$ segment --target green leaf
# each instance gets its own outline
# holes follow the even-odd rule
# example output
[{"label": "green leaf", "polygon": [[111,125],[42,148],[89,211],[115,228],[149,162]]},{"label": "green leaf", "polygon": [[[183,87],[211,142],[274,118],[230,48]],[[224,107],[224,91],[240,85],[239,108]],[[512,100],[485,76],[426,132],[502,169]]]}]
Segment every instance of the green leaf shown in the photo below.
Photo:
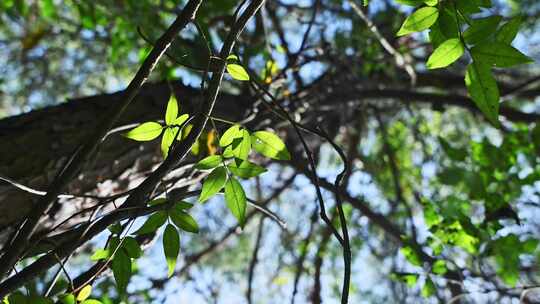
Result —
[{"label": "green leaf", "polygon": [[439,0],[425,0],[423,1],[427,4],[425,5],[431,6],[435,6],[437,5]]},{"label": "green leaf", "polygon": [[168,270],[168,277],[172,276],[174,272],[180,248],[180,243],[178,231],[176,229],[172,224],[168,224],[165,229],[163,236],[163,244],[164,254],[167,262]]},{"label": "green leaf", "polygon": [[459,38],[454,38],[445,41],[439,46],[429,58],[427,62],[427,66],[429,69],[433,69],[446,67],[454,62],[460,58],[464,54],[465,49]]},{"label": "green leaf", "polygon": [[238,125],[233,125],[226,130],[221,137],[219,141],[219,145],[222,147],[226,147],[232,143],[234,139],[242,137],[242,133],[240,130],[240,126]]},{"label": "green leaf", "polygon": [[125,293],[131,274],[131,259],[121,250],[118,250],[115,254],[111,266],[116,283],[118,290],[118,292],[122,294]]},{"label": "green leaf", "polygon": [[505,44],[510,44],[514,40],[518,33],[522,23],[523,23],[523,17],[519,16],[511,19],[500,28],[495,37],[496,41],[498,41]]},{"label": "green leaf", "polygon": [[172,125],[175,119],[177,118],[178,114],[178,104],[174,94],[172,93],[168,101],[168,103],[166,108],[165,121],[167,126]]},{"label": "green leaf", "polygon": [[23,294],[22,293],[17,291],[17,292],[12,293],[8,298],[10,304],[30,304],[28,301],[28,297]]},{"label": "green leaf", "polygon": [[437,48],[444,42],[448,39],[444,34],[442,31],[441,26],[441,22],[440,22],[443,15],[441,14],[438,21],[430,28],[428,36],[429,37],[429,41],[435,49]]},{"label": "green leaf", "polygon": [[41,13],[43,17],[50,20],[50,19],[54,18],[56,14],[56,10],[53,0],[42,0],[41,3]]},{"label": "green leaf", "polygon": [[240,226],[243,227],[245,223],[245,216],[247,203],[246,202],[246,196],[244,191],[240,183],[232,176],[225,185],[225,198],[227,205],[229,209],[239,222]]},{"label": "green leaf", "polygon": [[109,242],[108,247],[110,255],[111,255],[120,248],[120,241],[119,237],[115,236],[113,237],[111,237]]},{"label": "green leaf", "polygon": [[89,299],[87,300],[86,300],[80,304],[104,304],[101,301],[93,299]]},{"label": "green leaf", "polygon": [[495,32],[503,16],[495,15],[484,18],[477,19],[473,20],[472,24],[463,34],[464,41],[468,44],[476,44],[492,36]]},{"label": "green leaf", "polygon": [[60,296],[59,297],[59,301],[63,304],[75,304],[76,302],[75,297],[74,295],[70,293],[71,294],[64,294]]},{"label": "green leaf", "polygon": [[229,158],[233,158],[234,156],[233,151],[233,147],[232,145],[228,145],[223,151],[222,156],[227,159]]},{"label": "green leaf", "polygon": [[116,234],[120,234],[122,231],[122,225],[121,227],[120,223],[116,223],[114,224],[109,226],[108,229],[111,233]]},{"label": "green leaf", "polygon": [[178,132],[178,128],[174,127],[176,128],[168,128],[164,131],[161,144],[161,148],[162,154],[164,158],[167,158],[170,147],[174,141],[176,137]]},{"label": "green leaf", "polygon": [[266,169],[262,167],[250,162],[246,160],[247,161],[244,161],[239,165],[236,164],[236,162],[232,162],[228,167],[229,171],[233,174],[241,178],[247,179],[250,178],[257,176],[267,171]]},{"label": "green leaf", "polygon": [[168,202],[169,201],[165,198],[159,198],[152,200],[149,202],[148,201],[148,206],[153,206],[163,204]]},{"label": "green leaf", "polygon": [[205,201],[220,191],[224,186],[226,182],[227,178],[227,173],[225,167],[218,167],[211,172],[205,180],[202,187],[201,193],[199,197],[199,202],[203,202]]},{"label": "green leaf", "polygon": [[427,29],[433,25],[437,20],[439,13],[438,9],[434,7],[424,7],[419,9],[409,16],[404,22],[397,34],[397,36],[401,36],[416,32],[422,31]]},{"label": "green leaf", "polygon": [[278,136],[271,132],[265,131],[257,131],[252,134],[252,145],[255,150],[261,154],[265,156],[273,159],[282,160],[290,160],[290,155],[284,143]]},{"label": "green leaf", "polygon": [[[45,297],[39,296],[28,296],[30,297],[26,297],[26,303],[31,304],[52,304],[54,303],[53,300],[49,299]],[[16,302],[15,304],[17,304]]]},{"label": "green leaf", "polygon": [[90,257],[91,261],[96,261],[104,259],[106,259],[111,255],[109,255],[110,253],[108,249],[97,249],[94,254]]},{"label": "green leaf", "polygon": [[80,290],[76,298],[77,301],[81,302],[87,299],[90,295],[92,291],[92,286],[90,285],[86,285]]},{"label": "green leaf", "polygon": [[183,201],[181,201],[174,204],[173,209],[180,210],[187,210],[193,207],[193,204]]},{"label": "green leaf", "polygon": [[500,98],[498,86],[492,74],[489,66],[481,62],[473,61],[468,67],[466,73],[465,82],[471,98],[477,106],[495,126],[499,125],[498,119],[499,103],[499,98]]},{"label": "green leaf", "polygon": [[223,164],[223,159],[221,155],[211,155],[199,161],[194,167],[195,169],[202,170],[206,170],[215,168]]},{"label": "green leaf", "polygon": [[163,127],[159,123],[155,122],[146,122],[131,130],[124,135],[126,137],[138,141],[149,141],[154,139],[160,135]]},{"label": "green leaf", "polygon": [[533,62],[533,60],[516,49],[510,45],[495,41],[487,43],[481,44],[476,46],[471,49],[471,53],[474,59],[485,63],[491,65],[498,67],[509,67],[517,65],[522,64]]},{"label": "green leaf", "polygon": [[243,129],[241,132],[242,136],[241,140],[237,146],[233,149],[233,155],[237,158],[242,160],[246,160],[248,157],[251,150],[251,138],[249,133],[247,130]]},{"label": "green leaf", "polygon": [[432,266],[432,272],[436,274],[441,275],[445,274],[447,271],[446,262],[443,260],[438,260],[434,262]]},{"label": "green leaf", "polygon": [[410,6],[418,6],[423,4],[425,2],[422,0],[396,0],[397,3]]},{"label": "green leaf", "polygon": [[184,211],[174,210],[173,208],[169,214],[170,218],[175,225],[179,228],[183,230],[188,232],[197,233],[199,232],[199,228],[197,223],[193,217],[187,213],[183,212]]},{"label": "green leaf", "polygon": [[451,145],[442,137],[438,137],[438,139],[446,155],[451,159],[455,161],[463,161],[466,159],[467,155],[467,151],[464,149],[456,148]]},{"label": "green leaf", "polygon": [[486,8],[491,8],[492,6],[492,1],[490,0],[475,0],[475,2],[476,2],[478,6]]},{"label": "green leaf", "polygon": [[178,126],[182,126],[183,123],[188,120],[189,116],[188,114],[184,114],[182,115],[181,115],[175,119],[173,121],[171,125]]},{"label": "green leaf", "polygon": [[134,234],[138,235],[145,234],[153,233],[154,232],[166,222],[167,218],[167,213],[164,211],[157,211],[149,217],[146,221]]},{"label": "green leaf", "polygon": [[457,0],[457,6],[458,10],[463,14],[461,15],[467,15],[481,12],[481,10],[479,6],[475,1],[467,0]]},{"label": "green leaf", "polygon": [[226,68],[228,73],[235,79],[241,81],[248,81],[250,78],[247,72],[241,65],[237,64],[227,64]]},{"label": "green leaf", "polygon": [[134,259],[138,258],[142,256],[142,251],[138,242],[132,237],[127,237],[125,238],[124,238],[122,247],[123,247],[129,257]]},{"label": "green leaf", "polygon": [[435,293],[436,289],[435,285],[431,279],[427,277],[421,292],[422,296],[426,298],[429,297]]},{"label": "green leaf", "polygon": [[416,284],[418,280],[419,275],[418,274],[410,273],[392,273],[390,277],[392,279],[401,281],[406,283],[408,287],[414,287]]},{"label": "green leaf", "polygon": [[420,266],[422,265],[422,261],[420,257],[417,253],[418,252],[414,251],[411,247],[407,246],[400,248],[400,251],[411,264],[416,266]]},{"label": "green leaf", "polygon": [[464,175],[464,170],[460,168],[454,167],[450,167],[448,168],[444,168],[438,175],[438,177],[442,184],[448,185],[452,185],[454,186],[463,181]]},{"label": "green leaf", "polygon": [[446,39],[445,40],[452,38],[458,38],[460,34],[459,34],[455,11],[450,9],[444,9],[440,11],[437,23],[438,23],[440,29],[443,35]]}]

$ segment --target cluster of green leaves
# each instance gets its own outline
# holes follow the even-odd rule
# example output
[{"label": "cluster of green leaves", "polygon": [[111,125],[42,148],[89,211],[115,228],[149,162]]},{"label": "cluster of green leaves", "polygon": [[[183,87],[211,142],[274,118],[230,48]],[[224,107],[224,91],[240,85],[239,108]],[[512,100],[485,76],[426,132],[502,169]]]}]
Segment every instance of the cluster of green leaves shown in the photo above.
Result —
[{"label": "cluster of green leaves", "polygon": [[[165,116],[165,125],[160,124],[162,123],[152,121],[144,123],[126,133],[125,137],[138,141],[151,141],[163,134],[161,142],[161,150],[164,158],[167,157],[170,149],[175,140],[181,140],[186,136],[190,129],[190,128],[185,125],[189,118],[189,114],[183,114],[179,116],[179,106],[173,93],[171,96],[167,104]],[[184,131],[183,134],[179,134],[180,131]]]},{"label": "cluster of green leaves", "polygon": [[[421,268],[423,271],[393,274],[393,278],[412,286],[421,285],[423,295],[431,295],[433,277],[446,273],[453,264],[447,264],[441,255],[446,256],[448,252],[460,252],[463,262],[472,264],[479,257],[494,268],[503,282],[514,287],[519,280],[523,262],[528,260],[539,261],[538,236],[515,233],[503,233],[501,229],[520,222],[515,202],[523,198],[524,192],[523,187],[533,185],[540,177],[539,156],[540,146],[540,125],[532,129],[525,125],[514,124],[513,130],[506,132],[497,145],[487,139],[470,141],[466,138],[460,138],[460,133],[438,137],[438,169],[437,177],[429,181],[437,190],[435,194],[423,197],[421,202],[425,225],[428,229],[429,234],[424,245],[429,247],[432,255],[439,259],[432,265],[426,265],[416,251],[405,245],[400,252],[411,265]],[[416,175],[407,170],[408,166],[414,166],[409,159],[415,149],[406,143],[411,131],[399,121],[388,126],[388,143],[395,152],[400,171],[407,178],[402,184],[404,188],[403,195],[407,198],[410,179],[413,183]],[[367,170],[377,170],[379,178],[387,183],[392,180],[379,168],[384,168],[382,164],[372,169],[370,163],[380,157],[380,150],[373,150],[374,158],[366,158],[365,166]],[[422,126],[422,132],[429,132],[430,126]],[[382,190],[390,194],[391,186]],[[437,126],[437,122],[429,122]],[[434,135],[440,135],[437,130]]]},{"label": "cluster of green leaves", "polygon": [[[237,178],[247,179],[252,178],[264,173],[266,169],[250,161],[249,157],[252,150],[272,159],[281,160],[290,160],[290,155],[283,141],[274,133],[267,131],[259,131],[251,133],[239,125],[235,124],[226,130],[219,140],[219,145],[223,151],[222,155],[216,155],[212,153],[198,162],[194,167],[199,170],[212,170],[203,183],[198,202],[204,202],[224,189],[224,195],[227,206],[242,227],[245,226],[247,202],[245,191]],[[167,210],[157,211],[148,217],[145,223],[136,231],[135,235],[154,233],[167,222],[163,235],[163,248],[168,267],[168,276],[173,275],[180,248],[180,240],[178,229],[194,233],[199,232],[198,224],[185,210],[193,206],[186,202],[179,202]],[[139,141],[150,141],[162,135],[161,149],[165,159],[175,139],[180,140],[186,136],[190,129],[187,123],[189,118],[188,114],[179,115],[179,106],[173,94],[168,102],[165,115],[165,125],[153,121],[144,123],[126,133],[125,137]],[[119,238],[121,230],[119,226],[111,232],[118,234],[112,237],[107,248],[96,251],[92,257],[93,260],[112,259],[112,268],[119,292],[124,293],[131,275],[132,260],[141,257],[141,251],[135,239],[131,237]],[[238,63],[238,57],[232,55],[227,58],[226,68],[229,74],[235,79],[243,81],[249,80],[249,76],[245,69]],[[167,199],[157,199],[150,202],[149,205],[167,203]]]},{"label": "cluster of green leaves", "polygon": [[201,160],[196,164],[195,168],[201,170],[212,170],[204,181],[199,199],[200,202],[204,202],[224,189],[225,200],[229,209],[239,222],[242,227],[245,223],[246,203],[246,197],[245,192],[241,184],[236,178],[247,179],[258,176],[266,171],[266,169],[249,161],[249,156],[252,149],[267,157],[278,160],[290,160],[290,155],[281,139],[274,133],[267,131],[258,131],[251,134],[247,129],[235,124],[226,130],[219,140],[219,145],[224,152],[220,155],[211,155]]},{"label": "cluster of green leaves", "polygon": [[[92,291],[92,285],[87,285],[82,288],[79,291],[76,296],[72,293],[63,294],[58,297],[58,302],[62,304],[102,304],[102,302],[98,300],[94,299],[89,299]],[[14,292],[3,300],[2,304],[51,304],[55,303],[51,298],[40,296],[31,296],[25,295],[20,292]]]},{"label": "cluster of green leaves", "polygon": [[[524,255],[533,255],[538,247],[538,237],[520,237],[513,233],[501,236],[499,231],[505,227],[500,220],[519,223],[518,214],[513,210],[515,201],[522,195],[522,187],[534,183],[540,176],[540,172],[537,168],[524,176],[520,176],[523,167],[538,168],[537,152],[540,146],[540,128],[531,129],[518,126],[515,131],[507,133],[498,147],[486,139],[479,142],[470,142],[469,147],[452,145],[443,138],[438,138],[443,152],[447,157],[438,173],[439,188],[452,187],[453,191],[441,196],[437,201],[422,200],[424,220],[431,234],[425,243],[431,248],[434,255],[440,255],[445,247],[459,247],[472,256],[492,257],[496,265],[497,273],[506,284],[514,287],[519,278],[520,257]],[[416,266],[423,266],[421,260],[411,248],[405,247],[401,250],[408,262]],[[400,280],[413,285],[417,282],[408,274]],[[432,268],[433,274],[441,274],[441,267],[434,264]],[[482,206],[483,214],[478,214],[478,205]]]},{"label": "cluster of green leaves", "polygon": [[466,71],[465,82],[471,98],[477,106],[486,116],[490,122],[497,126],[499,125],[498,117],[500,92],[492,72],[492,68],[505,68],[534,61],[522,53],[511,45],[518,32],[522,21],[521,17],[515,17],[502,24],[503,17],[499,15],[491,15],[487,17],[474,17],[492,7],[491,0],[395,0],[399,3],[412,6],[420,6],[405,20],[397,34],[401,36],[430,29],[429,38],[435,49],[427,61],[427,67],[431,69],[444,68],[457,61],[467,52],[471,58]]},{"label": "cluster of green leaves", "polygon": [[96,261],[100,260],[111,261],[111,266],[119,293],[124,294],[130,279],[134,266],[133,262],[142,256],[142,251],[136,239],[137,236],[156,233],[159,228],[167,224],[164,231],[162,241],[164,253],[168,268],[168,277],[173,275],[180,248],[180,242],[179,229],[193,233],[198,233],[199,230],[198,225],[194,218],[186,212],[194,205],[183,201],[172,204],[164,198],[159,198],[149,202],[148,206],[154,206],[162,204],[170,204],[172,205],[163,210],[157,211],[151,214],[141,227],[130,236],[120,237],[123,228],[118,224],[113,225],[109,229],[113,234],[108,243],[106,248],[97,250],[91,257],[91,260]]}]

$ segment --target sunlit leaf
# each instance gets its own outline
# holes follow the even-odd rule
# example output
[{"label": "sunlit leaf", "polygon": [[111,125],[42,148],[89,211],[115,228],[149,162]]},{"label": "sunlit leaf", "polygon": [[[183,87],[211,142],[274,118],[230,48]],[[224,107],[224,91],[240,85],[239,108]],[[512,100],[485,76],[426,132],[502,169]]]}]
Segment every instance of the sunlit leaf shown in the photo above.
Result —
[{"label": "sunlit leaf", "polygon": [[59,296],[59,299],[62,304],[74,304],[76,303],[76,299],[74,295],[70,293],[71,294],[66,294]]},{"label": "sunlit leaf", "polygon": [[104,304],[101,301],[93,299],[89,299],[87,300],[86,300],[80,304]]},{"label": "sunlit leaf", "polygon": [[412,249],[412,248],[408,246],[405,246],[401,248],[400,251],[411,264],[416,266],[420,266],[422,265],[422,261],[420,257],[418,256],[417,252]]},{"label": "sunlit leaf", "polygon": [[89,258],[93,261],[96,261],[108,258],[110,253],[108,249],[99,249],[94,252],[94,254]]},{"label": "sunlit leaf", "polygon": [[460,58],[464,54],[465,49],[459,38],[452,38],[442,43],[433,53],[429,58],[427,62],[427,66],[429,69],[433,69],[446,67],[454,62]]},{"label": "sunlit leaf", "polygon": [[188,120],[189,116],[188,114],[184,114],[182,115],[181,115],[172,121],[171,125],[177,126],[181,126]]},{"label": "sunlit leaf", "polygon": [[229,145],[233,142],[233,140],[242,136],[242,132],[240,130],[240,126],[238,125],[233,125],[226,130],[221,137],[219,141],[219,144],[221,147],[225,147]]},{"label": "sunlit leaf", "polygon": [[228,73],[235,79],[237,80],[244,81],[248,81],[250,78],[247,72],[241,65],[237,64],[227,64],[226,68]]},{"label": "sunlit leaf", "polygon": [[155,122],[146,122],[131,130],[124,135],[126,137],[138,141],[149,141],[154,139],[160,135],[163,127],[159,123]]},{"label": "sunlit leaf", "polygon": [[201,160],[195,165],[195,169],[204,170],[212,169],[217,167],[223,164],[223,159],[221,155],[211,155]]},{"label": "sunlit leaf", "polygon": [[175,127],[176,128],[168,128],[164,131],[161,144],[161,148],[162,154],[164,158],[167,158],[170,148],[175,139],[177,135],[179,130]]},{"label": "sunlit leaf", "polygon": [[251,138],[249,132],[244,129],[240,131],[242,135],[240,143],[233,149],[233,155],[237,158],[242,160],[246,160],[248,157],[251,150],[252,143],[251,142]]},{"label": "sunlit leaf", "polygon": [[218,167],[211,172],[206,178],[203,184],[200,196],[199,197],[199,202],[203,202],[205,201],[220,191],[224,186],[227,179],[227,173],[225,167]]},{"label": "sunlit leaf", "polygon": [[409,16],[404,22],[397,34],[397,36],[401,36],[416,32],[422,31],[427,29],[433,25],[437,20],[439,13],[438,9],[434,7],[424,7],[419,9]]},{"label": "sunlit leaf", "polygon": [[424,1],[422,0],[396,0],[397,3],[405,5],[414,6],[418,6],[424,4]]},{"label": "sunlit leaf", "polygon": [[90,285],[86,285],[81,289],[77,295],[76,300],[80,302],[81,302],[87,299],[90,295],[92,291],[92,286]]},{"label": "sunlit leaf", "polygon": [[401,281],[407,284],[408,287],[414,287],[416,284],[418,280],[419,275],[418,274],[410,273],[392,273],[391,276],[392,279]]},{"label": "sunlit leaf", "polygon": [[167,104],[165,118],[166,125],[172,125],[177,117],[178,115],[178,104],[174,94],[171,94]]},{"label": "sunlit leaf", "polygon": [[273,159],[282,160],[290,160],[290,155],[284,143],[278,136],[271,132],[265,131],[257,131],[252,134],[252,145],[255,150],[265,156]]},{"label": "sunlit leaf", "polygon": [[446,262],[443,260],[438,260],[434,262],[432,266],[432,272],[436,274],[441,275],[445,274],[447,271]]},{"label": "sunlit leaf", "polygon": [[426,278],[426,280],[422,289],[421,293],[423,297],[427,298],[431,296],[436,292],[436,288],[434,283],[433,282],[430,278]]}]

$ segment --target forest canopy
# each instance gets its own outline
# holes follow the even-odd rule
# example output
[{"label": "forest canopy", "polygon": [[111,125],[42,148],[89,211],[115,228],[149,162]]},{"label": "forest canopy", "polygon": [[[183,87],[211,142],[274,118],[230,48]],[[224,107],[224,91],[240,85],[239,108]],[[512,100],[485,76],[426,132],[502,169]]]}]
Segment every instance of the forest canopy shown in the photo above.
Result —
[{"label": "forest canopy", "polygon": [[201,0],[134,0],[110,1],[4,0],[0,4],[0,300],[4,304],[57,303],[68,304],[177,303],[540,303],[540,68],[540,2],[533,0],[260,0],[227,1]]}]

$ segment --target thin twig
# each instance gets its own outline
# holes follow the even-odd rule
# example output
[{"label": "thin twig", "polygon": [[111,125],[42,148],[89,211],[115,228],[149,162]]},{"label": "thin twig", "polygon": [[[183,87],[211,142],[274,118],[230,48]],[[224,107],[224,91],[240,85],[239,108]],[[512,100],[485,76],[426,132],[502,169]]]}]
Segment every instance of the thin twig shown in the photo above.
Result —
[{"label": "thin twig", "polygon": [[362,10],[353,0],[348,0],[348,2],[352,8],[355,13],[362,19],[368,28],[377,39],[381,45],[390,55],[394,57],[395,62],[398,67],[404,69],[410,77],[411,81],[411,86],[414,86],[416,84],[417,78],[416,72],[411,63],[406,60],[404,56],[392,46],[389,42],[380,32],[377,27]]}]

